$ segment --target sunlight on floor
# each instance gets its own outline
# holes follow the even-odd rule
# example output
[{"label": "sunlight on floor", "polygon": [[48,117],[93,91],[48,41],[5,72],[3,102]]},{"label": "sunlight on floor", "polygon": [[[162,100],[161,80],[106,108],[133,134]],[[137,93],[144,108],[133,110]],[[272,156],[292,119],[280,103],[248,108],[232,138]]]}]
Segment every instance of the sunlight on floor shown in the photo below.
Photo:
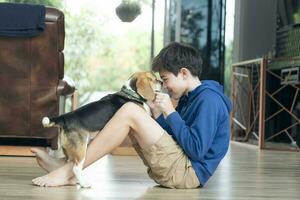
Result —
[{"label": "sunlight on floor", "polygon": [[[111,166],[110,160],[115,158],[112,156],[105,156],[89,167],[84,171],[85,176],[92,182],[92,188],[88,189],[79,189],[80,196],[88,198],[102,198],[100,199],[109,198],[115,196],[114,194],[125,192],[127,192],[130,194],[130,198],[137,198],[141,196],[146,192],[148,188],[143,184],[137,181],[130,180],[120,180],[117,175],[113,172],[114,166]],[[135,178],[127,176],[129,179]],[[121,165],[116,167],[122,167]],[[154,184],[150,184],[151,187]],[[124,167],[126,164],[124,162]]]}]

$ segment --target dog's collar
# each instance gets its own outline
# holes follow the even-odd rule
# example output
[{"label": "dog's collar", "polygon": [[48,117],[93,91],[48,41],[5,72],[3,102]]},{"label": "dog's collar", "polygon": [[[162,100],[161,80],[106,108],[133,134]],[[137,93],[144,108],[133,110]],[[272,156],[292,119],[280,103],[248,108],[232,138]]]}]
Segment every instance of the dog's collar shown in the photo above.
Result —
[{"label": "dog's collar", "polygon": [[121,89],[117,94],[121,96],[125,97],[131,100],[137,101],[141,103],[143,103],[147,101],[147,100],[140,95],[136,92],[130,88],[129,88],[125,85],[123,85]]}]

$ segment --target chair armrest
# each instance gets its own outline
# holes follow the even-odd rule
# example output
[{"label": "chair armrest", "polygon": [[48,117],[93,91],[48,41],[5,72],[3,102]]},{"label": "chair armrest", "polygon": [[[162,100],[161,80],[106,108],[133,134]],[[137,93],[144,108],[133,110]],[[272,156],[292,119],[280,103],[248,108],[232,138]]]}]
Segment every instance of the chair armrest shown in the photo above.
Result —
[{"label": "chair armrest", "polygon": [[64,96],[66,97],[72,95],[75,91],[76,90],[75,85],[72,79],[66,77],[62,80],[59,80],[59,83],[57,87],[57,95],[60,96]]},{"label": "chair armrest", "polygon": [[60,103],[59,110],[59,114],[61,114],[65,113],[65,107],[66,99],[69,98],[71,99],[71,110],[75,110],[78,106],[78,93],[76,89],[75,84],[73,80],[65,76],[63,80],[59,80],[59,83],[57,87],[57,95],[59,98]]}]

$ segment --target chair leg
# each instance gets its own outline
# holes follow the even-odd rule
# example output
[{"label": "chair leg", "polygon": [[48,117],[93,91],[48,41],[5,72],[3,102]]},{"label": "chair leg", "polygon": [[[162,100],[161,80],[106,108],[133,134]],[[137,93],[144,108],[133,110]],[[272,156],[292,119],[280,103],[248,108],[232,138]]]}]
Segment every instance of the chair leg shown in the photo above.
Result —
[{"label": "chair leg", "polygon": [[78,92],[76,89],[71,97],[72,109],[72,110],[76,110],[74,109],[78,108]]},{"label": "chair leg", "polygon": [[59,115],[63,115],[61,114],[65,113],[65,105],[66,97],[64,96],[59,96]]}]

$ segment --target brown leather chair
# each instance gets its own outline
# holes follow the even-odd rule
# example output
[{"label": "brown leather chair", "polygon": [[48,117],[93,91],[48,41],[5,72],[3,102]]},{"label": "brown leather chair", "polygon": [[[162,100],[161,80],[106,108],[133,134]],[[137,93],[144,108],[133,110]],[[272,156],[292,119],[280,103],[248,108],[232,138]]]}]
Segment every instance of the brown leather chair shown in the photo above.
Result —
[{"label": "brown leather chair", "polygon": [[60,97],[74,96],[75,88],[63,80],[64,76],[64,53],[63,55],[65,33],[64,30],[64,14],[59,10],[52,8],[46,8],[45,25],[45,30],[39,36],[28,38],[22,38],[0,37],[0,141],[6,138],[14,138],[15,141],[26,138],[51,140],[58,134],[58,128],[42,128],[41,121],[44,116],[55,116],[59,114],[59,107]]}]

